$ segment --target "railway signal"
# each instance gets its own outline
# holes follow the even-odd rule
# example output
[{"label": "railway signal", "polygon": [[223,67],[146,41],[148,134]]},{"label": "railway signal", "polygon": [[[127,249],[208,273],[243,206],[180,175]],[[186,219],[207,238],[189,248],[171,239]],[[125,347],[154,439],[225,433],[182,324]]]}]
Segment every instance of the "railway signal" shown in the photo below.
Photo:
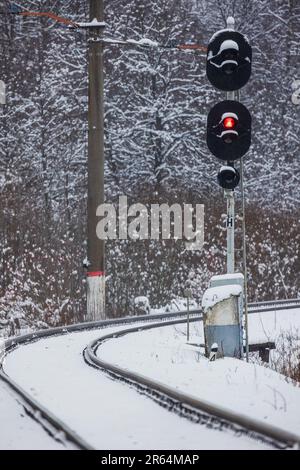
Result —
[{"label": "railway signal", "polygon": [[240,175],[237,169],[235,169],[233,165],[225,165],[227,166],[222,166],[219,172],[217,177],[219,185],[224,189],[228,189],[232,190],[236,188],[238,185],[240,181]]},{"label": "railway signal", "polygon": [[214,35],[210,41],[207,50],[207,76],[211,84],[218,89],[225,91],[233,91],[238,90],[244,86],[249,80],[251,73],[252,51],[251,47],[246,37],[242,34],[231,29],[227,29],[219,32]]},{"label": "railway signal", "polygon": [[234,161],[241,158],[249,150],[251,142],[251,116],[246,107],[237,101],[225,100],[214,106],[209,113],[207,121],[207,144],[209,149],[213,155],[222,160],[229,161]]},{"label": "railway signal", "polygon": [[[247,295],[247,280],[245,234],[244,200],[243,185],[243,158],[250,148],[251,142],[251,116],[247,108],[239,102],[239,90],[247,83],[251,75],[252,49],[246,37],[234,29],[234,19],[230,16],[227,20],[227,28],[214,34],[207,47],[207,63],[206,68],[208,81],[216,88],[226,92],[226,100],[219,102],[210,110],[207,120],[207,145],[212,154],[224,163],[217,176],[218,183],[224,190],[224,194],[227,201],[227,217],[226,221],[227,235],[227,273],[233,274],[235,270],[234,242],[235,212],[234,189],[241,183],[243,214],[243,242],[245,321],[246,337],[246,357],[248,361],[248,346]],[[239,358],[243,356],[242,342],[238,332],[232,332],[232,344],[240,344]],[[239,331],[242,331],[243,306],[239,306]],[[236,160],[240,160],[240,172],[233,166]],[[213,342],[218,342],[216,337]]]}]

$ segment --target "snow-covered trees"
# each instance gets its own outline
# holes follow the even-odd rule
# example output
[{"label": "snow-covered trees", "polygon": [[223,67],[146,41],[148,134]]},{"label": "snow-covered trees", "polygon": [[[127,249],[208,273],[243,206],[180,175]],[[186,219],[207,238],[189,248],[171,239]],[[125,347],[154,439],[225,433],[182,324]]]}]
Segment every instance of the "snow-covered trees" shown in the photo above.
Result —
[{"label": "snow-covered trees", "polygon": [[[77,220],[79,216],[84,221],[85,211],[84,197],[86,164],[86,62],[85,39],[81,36],[75,36],[66,29],[61,29],[44,19],[26,19],[0,14],[1,28],[1,76],[7,84],[8,93],[7,104],[1,111],[0,173],[1,177],[0,198],[1,241],[0,282],[1,313],[8,315],[17,310],[31,323],[30,317],[53,324],[72,319],[82,319],[82,258],[81,253],[84,236],[84,225],[78,227]],[[60,4],[68,5],[76,16],[85,13],[84,8],[79,9],[80,2],[56,2],[56,8],[60,11]],[[39,10],[41,2],[27,2],[30,9]],[[53,9],[53,2],[43,2],[43,7],[49,10]]]},{"label": "snow-covered trees", "polygon": [[[133,1],[126,2],[118,2],[119,22],[114,14],[108,16],[108,23],[115,37],[128,38],[135,40],[147,39],[153,47],[147,48],[138,47],[110,48],[107,52],[107,140],[108,194],[110,190],[110,178],[117,183],[117,191],[122,190],[129,194],[135,195],[142,189],[149,194],[167,187],[185,187],[187,180],[197,189],[199,176],[208,165],[206,155],[199,143],[200,132],[204,129],[206,116],[203,107],[207,102],[208,86],[204,79],[204,56],[168,49],[173,42],[184,43],[186,39],[184,32],[193,27],[188,14],[188,2],[141,2]],[[167,48],[155,47],[156,43]],[[194,35],[188,34],[189,39]]]},{"label": "snow-covered trees", "polygon": [[[253,75],[248,85],[242,90],[243,100],[253,115],[253,144],[245,160],[251,299],[297,296],[299,269],[299,189],[300,167],[298,156],[300,107],[292,103],[293,82],[299,78],[299,29],[300,9],[297,0],[241,0],[237,3],[230,0],[165,0],[113,0],[105,3],[105,38],[146,41],[153,47],[107,45],[105,53],[106,92],[106,199],[115,202],[119,195],[127,195],[132,202],[179,202],[206,203],[206,243],[202,253],[187,253],[180,242],[107,242],[107,301],[110,314],[118,315],[127,312],[133,298],[139,295],[148,295],[152,305],[158,305],[181,293],[189,273],[193,272],[193,292],[199,299],[211,274],[225,270],[225,235],[222,217],[225,207],[222,193],[215,180],[219,164],[208,151],[205,140],[206,118],[209,109],[222,95],[211,87],[205,76],[205,56],[200,52],[177,51],[167,46],[191,42],[206,45],[213,32],[225,26],[227,15],[235,15],[237,29],[247,34],[254,48]],[[85,256],[87,131],[87,49],[86,33],[59,26],[46,19],[24,18],[5,14],[10,2],[6,0],[0,4],[0,78],[8,84],[8,103],[0,112],[0,315],[6,316],[16,312],[27,317],[31,325],[36,319],[52,324],[82,320],[85,308],[85,289],[82,262]],[[88,19],[88,2],[65,0],[24,0],[22,6],[31,10],[52,11],[73,20]]]}]

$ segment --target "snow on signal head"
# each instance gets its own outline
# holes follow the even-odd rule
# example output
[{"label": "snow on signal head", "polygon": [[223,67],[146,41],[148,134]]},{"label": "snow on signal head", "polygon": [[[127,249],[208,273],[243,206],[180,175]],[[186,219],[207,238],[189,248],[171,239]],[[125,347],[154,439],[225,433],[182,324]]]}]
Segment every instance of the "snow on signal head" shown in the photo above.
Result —
[{"label": "snow on signal head", "polygon": [[243,87],[249,80],[251,73],[252,49],[246,37],[242,34],[236,31],[229,29],[225,29],[215,33],[208,44],[207,53],[207,77],[211,84],[218,89],[225,91],[234,91]]}]

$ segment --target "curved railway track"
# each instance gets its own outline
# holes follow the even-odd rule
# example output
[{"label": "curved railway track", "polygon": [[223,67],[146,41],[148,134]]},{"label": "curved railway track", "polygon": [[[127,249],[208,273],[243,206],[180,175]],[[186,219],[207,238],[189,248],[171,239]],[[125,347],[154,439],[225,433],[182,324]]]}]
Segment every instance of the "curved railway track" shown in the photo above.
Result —
[{"label": "curved railway track", "polygon": [[93,448],[73,430],[56,416],[38,402],[15,382],[10,378],[1,369],[0,374],[0,380],[3,380],[13,391],[16,394],[18,402],[23,406],[25,413],[31,417],[35,421],[55,440],[61,443],[66,449],[85,450],[93,450]]},{"label": "curved railway track", "polygon": [[[65,327],[52,328],[23,335],[9,339],[4,343],[4,347],[1,353],[0,349],[0,380],[4,381],[14,393],[28,415],[32,417],[51,436],[62,444],[67,448],[71,447],[80,450],[93,450],[93,447],[67,425],[37,401],[34,397],[29,394],[18,384],[6,374],[3,367],[6,355],[22,345],[28,344],[50,337],[75,332],[86,331],[96,329],[104,329],[110,326],[117,326],[130,324],[138,322],[152,322],[156,320],[163,322],[173,318],[183,322],[186,321],[186,312],[181,312],[133,317],[128,317],[111,320],[107,320],[95,322],[89,322],[72,325]],[[196,319],[201,319],[198,313]],[[195,317],[194,312],[191,317]]]},{"label": "curved railway track", "polygon": [[[67,447],[70,443],[78,449],[91,450],[91,446],[75,432],[43,406],[7,375],[3,369],[3,362],[7,354],[21,345],[52,336],[95,329],[103,329],[110,326],[131,325],[137,322],[145,324],[125,329],[117,333],[102,336],[88,345],[84,352],[84,358],[90,365],[108,373],[118,380],[124,381],[133,386],[140,392],[150,397],[163,406],[191,420],[204,424],[210,428],[229,429],[240,434],[244,434],[267,443],[277,448],[300,448],[300,437],[277,428],[237,414],[181,393],[163,384],[153,381],[146,377],[117,367],[101,360],[96,353],[100,345],[111,338],[143,330],[185,322],[187,311],[181,311],[147,316],[131,317],[72,325],[68,327],[53,328],[20,336],[6,341],[0,359],[0,379],[5,381],[18,397],[26,412],[34,419],[54,438]],[[262,302],[249,304],[249,313],[255,313],[296,308],[300,305],[300,299]],[[191,321],[198,321],[202,319],[201,310],[194,310],[190,312]],[[152,323],[156,320],[160,321],[156,323]]]},{"label": "curved railway track", "polygon": [[261,302],[257,302],[249,303],[249,313],[255,313],[266,312],[274,310],[278,311],[279,310],[283,310],[294,309],[298,307],[299,306],[300,308],[300,299],[286,299],[284,300],[267,301]]},{"label": "curved railway track", "polygon": [[[161,405],[186,418],[214,429],[225,429],[230,430],[239,435],[243,434],[279,449],[290,448],[300,448],[300,436],[283,430],[275,426],[261,422],[248,416],[239,414],[195,397],[181,392],[160,382],[151,379],[139,373],[124,369],[112,363],[102,360],[97,353],[98,350],[104,342],[113,339],[129,334],[156,328],[184,323],[186,320],[172,320],[167,322],[133,327],[124,329],[120,331],[104,335],[90,343],[84,351],[84,358],[87,363],[96,368],[107,373],[115,379],[125,382],[136,389],[140,393],[146,395]],[[194,318],[190,321],[196,321],[200,318]]]}]

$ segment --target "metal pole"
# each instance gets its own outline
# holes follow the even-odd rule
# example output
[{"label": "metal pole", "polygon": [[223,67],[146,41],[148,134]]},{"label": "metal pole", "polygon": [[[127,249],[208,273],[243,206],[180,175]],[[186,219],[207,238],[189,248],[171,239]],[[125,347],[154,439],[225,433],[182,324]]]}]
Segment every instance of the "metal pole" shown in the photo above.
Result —
[{"label": "metal pole", "polygon": [[187,342],[189,342],[190,334],[190,307],[189,300],[192,296],[192,290],[188,287],[186,287],[184,291],[184,295],[187,299]]},{"label": "metal pole", "polygon": [[246,361],[249,362],[249,345],[248,322],[248,285],[247,266],[247,262],[246,239],[246,231],[245,208],[244,185],[244,169],[243,158],[241,158],[240,163],[240,182],[241,186],[242,206],[242,225],[243,247],[243,256],[244,278],[244,307],[245,321],[246,343]]},{"label": "metal pole", "polygon": [[[234,240],[235,218],[235,209],[234,190],[224,190],[224,194],[227,201],[227,218],[226,222],[227,232],[227,273],[234,273],[235,269],[235,249]],[[226,100],[235,100],[235,92],[226,92]]]},{"label": "metal pole", "polygon": [[[104,240],[97,239],[96,228],[97,223],[96,214],[97,207],[104,202],[104,104],[103,100],[104,90],[103,55],[103,42],[99,41],[103,27],[96,24],[90,28],[88,51],[89,57],[89,93],[88,116],[88,212],[87,245],[88,270],[87,275],[87,321],[100,320],[105,318],[105,274],[104,255],[105,247]],[[104,9],[103,0],[90,0],[90,21],[96,20],[103,23],[104,17]]]},{"label": "metal pole", "polygon": [[[234,191],[228,190],[226,195],[227,197],[227,273],[234,273],[235,265],[234,240],[235,211],[234,202]],[[244,276],[244,290],[245,320],[246,342],[246,360],[248,363],[249,357],[248,325],[248,309],[247,286],[247,278],[246,255],[245,225],[245,212],[244,197],[243,174],[243,158],[240,161],[240,175],[242,199],[243,225],[242,229],[243,231],[243,254]],[[226,96],[228,100],[240,100],[240,91],[234,92],[228,92]],[[233,17],[229,17],[227,20],[227,28],[235,29],[235,22]]]},{"label": "metal pole", "polygon": [[[224,190],[224,194],[227,201],[227,218],[226,222],[227,232],[227,273],[234,273],[235,269],[235,251],[234,240],[235,218],[235,209],[234,190]],[[233,17],[227,17],[227,29],[235,29],[235,21]],[[236,96],[234,91],[226,92],[226,100],[235,100]]]},{"label": "metal pole", "polygon": [[[248,317],[248,285],[247,262],[247,258],[246,235],[246,227],[245,204],[244,181],[244,161],[242,157],[240,160],[240,184],[242,203],[242,228],[243,250],[243,263],[244,285],[244,293],[243,291],[244,299],[244,314],[245,318],[246,350],[246,361],[249,362],[249,340]],[[240,101],[240,90],[237,93],[237,100]]]},{"label": "metal pole", "polygon": [[235,207],[234,192],[231,190],[225,190],[225,196],[227,200],[227,218],[226,222],[227,232],[227,273],[234,273],[235,269],[235,254],[234,250],[235,250],[234,240],[235,218]]},{"label": "metal pole", "polygon": [[189,301],[189,295],[187,298],[187,342],[189,342],[190,334],[190,318]]}]

